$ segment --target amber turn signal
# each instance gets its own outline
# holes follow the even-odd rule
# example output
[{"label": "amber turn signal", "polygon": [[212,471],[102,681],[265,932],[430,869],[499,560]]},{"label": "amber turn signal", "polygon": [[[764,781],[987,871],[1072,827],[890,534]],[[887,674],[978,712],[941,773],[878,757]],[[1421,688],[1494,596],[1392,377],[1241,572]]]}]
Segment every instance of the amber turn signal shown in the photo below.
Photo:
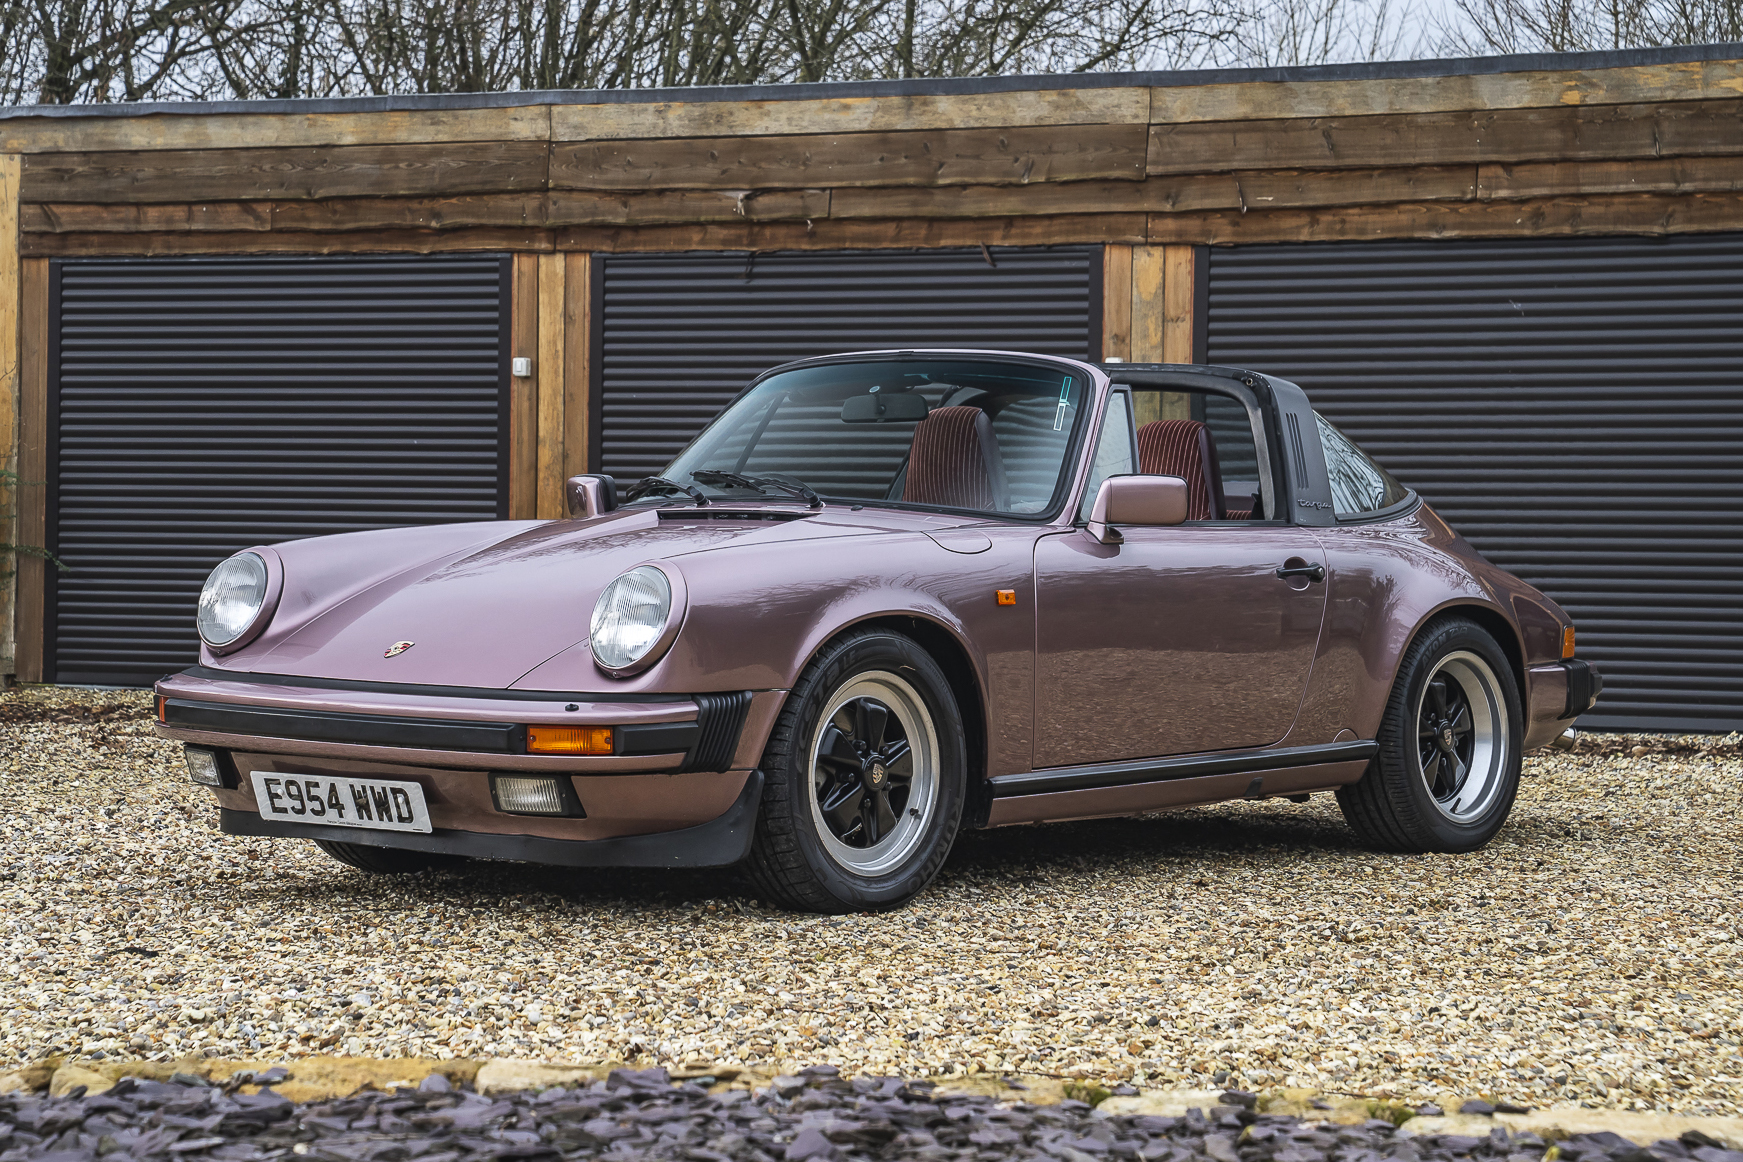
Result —
[{"label": "amber turn signal", "polygon": [[527,731],[527,752],[535,754],[587,755],[609,755],[613,753],[613,729],[609,727],[582,727],[528,726]]},{"label": "amber turn signal", "polygon": [[1569,625],[1564,628],[1562,638],[1561,658],[1566,659],[1574,658],[1575,653],[1575,626]]},{"label": "amber turn signal", "polygon": [[1002,606],[1016,605],[1016,595],[1014,590],[997,590],[997,603]]},{"label": "amber turn signal", "polygon": [[166,721],[165,717],[166,697],[160,694],[156,696],[156,717],[158,722],[162,723]]}]

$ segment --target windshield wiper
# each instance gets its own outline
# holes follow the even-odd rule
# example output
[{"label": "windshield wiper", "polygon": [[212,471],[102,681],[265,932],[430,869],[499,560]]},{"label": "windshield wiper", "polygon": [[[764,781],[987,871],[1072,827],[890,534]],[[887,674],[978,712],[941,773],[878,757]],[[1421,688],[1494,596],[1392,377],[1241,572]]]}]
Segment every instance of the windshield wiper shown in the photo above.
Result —
[{"label": "windshield wiper", "polygon": [[820,496],[802,482],[779,476],[753,477],[731,472],[715,470],[700,470],[690,473],[692,479],[704,484],[748,488],[765,492],[771,489],[802,498],[814,509],[820,509],[825,506]]},{"label": "windshield wiper", "polygon": [[682,493],[692,498],[698,507],[704,507],[710,503],[705,494],[693,486],[685,485],[661,476],[648,476],[632,485],[626,494],[626,500],[634,501],[651,492],[662,491]]},{"label": "windshield wiper", "polygon": [[699,483],[719,487],[735,487],[760,491],[758,481],[750,477],[727,471],[703,469],[691,472],[690,477]]},{"label": "windshield wiper", "polygon": [[784,474],[776,474],[766,477],[755,478],[758,484],[774,488],[806,500],[810,508],[819,509],[824,508],[824,502],[818,494],[803,482]]}]

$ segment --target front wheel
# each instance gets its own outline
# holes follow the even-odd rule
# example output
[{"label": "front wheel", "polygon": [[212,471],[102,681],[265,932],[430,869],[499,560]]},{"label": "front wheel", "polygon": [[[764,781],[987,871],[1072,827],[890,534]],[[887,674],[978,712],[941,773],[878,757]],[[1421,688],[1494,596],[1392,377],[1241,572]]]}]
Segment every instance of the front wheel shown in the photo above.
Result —
[{"label": "front wheel", "polygon": [[1361,781],[1338,790],[1338,801],[1347,821],[1366,843],[1379,849],[1409,852],[1468,852],[1486,845],[1504,824],[1516,796],[1520,775],[1523,720],[1518,689],[1511,668],[1491,636],[1475,624],[1458,617],[1430,625],[1406,652],[1377,737],[1381,748]]},{"label": "front wheel", "polygon": [[932,881],[948,854],[962,816],[966,766],[962,722],[947,680],[937,663],[912,639],[885,631],[864,631],[832,642],[806,669],[787,700],[763,757],[764,796],[747,868],[751,880],[772,901],[796,910],[831,913],[891,908],[905,903]]}]

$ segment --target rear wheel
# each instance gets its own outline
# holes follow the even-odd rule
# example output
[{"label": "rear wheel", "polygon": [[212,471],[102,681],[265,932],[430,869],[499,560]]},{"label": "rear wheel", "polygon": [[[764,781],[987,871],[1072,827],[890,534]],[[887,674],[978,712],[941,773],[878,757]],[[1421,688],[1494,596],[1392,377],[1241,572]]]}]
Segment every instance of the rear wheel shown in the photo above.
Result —
[{"label": "rear wheel", "polygon": [[421,871],[456,867],[465,862],[462,857],[392,848],[388,848],[323,840],[314,840],[315,845],[333,859],[359,870],[381,874],[407,874]]},{"label": "rear wheel", "polygon": [[935,661],[912,639],[884,631],[863,631],[831,643],[807,668],[789,697],[763,757],[765,790],[747,869],[750,879],[772,901],[796,910],[833,913],[890,908],[906,902],[932,881],[949,853],[963,810],[965,759],[962,723],[947,680]]},{"label": "rear wheel", "polygon": [[1412,852],[1468,852],[1484,846],[1503,826],[1516,796],[1520,773],[1522,718],[1518,688],[1510,667],[1493,638],[1477,625],[1460,617],[1429,625],[1405,654],[1378,736],[1380,750],[1361,781],[1338,790],[1338,801],[1348,822],[1367,844],[1381,849]]}]

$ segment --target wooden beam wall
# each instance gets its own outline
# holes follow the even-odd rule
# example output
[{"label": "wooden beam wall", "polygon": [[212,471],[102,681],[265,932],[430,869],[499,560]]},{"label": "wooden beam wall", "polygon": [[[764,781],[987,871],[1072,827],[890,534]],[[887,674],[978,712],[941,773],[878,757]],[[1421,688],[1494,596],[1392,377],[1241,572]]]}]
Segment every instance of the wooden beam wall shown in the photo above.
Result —
[{"label": "wooden beam wall", "polygon": [[[49,342],[49,262],[41,259],[25,259],[21,264],[19,303],[19,365],[20,393],[18,459],[21,482],[18,492],[19,540],[21,544],[41,546],[46,543],[46,504],[48,408],[47,369]],[[42,682],[44,673],[46,563],[39,557],[21,556],[18,560],[15,673],[21,682]]]},{"label": "wooden beam wall", "polygon": [[1743,60],[1451,76],[739,101],[664,101],[439,111],[7,119],[0,144],[21,154],[21,224],[25,256],[469,250],[563,252],[624,250],[885,248],[1092,243],[1142,246],[1354,239],[1659,234],[1743,228]]},{"label": "wooden beam wall", "polygon": [[[19,288],[18,214],[21,159],[17,154],[0,154],[0,469],[16,474],[18,467],[19,364],[18,359],[19,320],[17,292]],[[0,551],[0,684],[6,675],[15,673],[16,639],[15,616],[17,582],[14,558]],[[19,543],[16,513],[19,493],[0,476],[0,543]]]}]

